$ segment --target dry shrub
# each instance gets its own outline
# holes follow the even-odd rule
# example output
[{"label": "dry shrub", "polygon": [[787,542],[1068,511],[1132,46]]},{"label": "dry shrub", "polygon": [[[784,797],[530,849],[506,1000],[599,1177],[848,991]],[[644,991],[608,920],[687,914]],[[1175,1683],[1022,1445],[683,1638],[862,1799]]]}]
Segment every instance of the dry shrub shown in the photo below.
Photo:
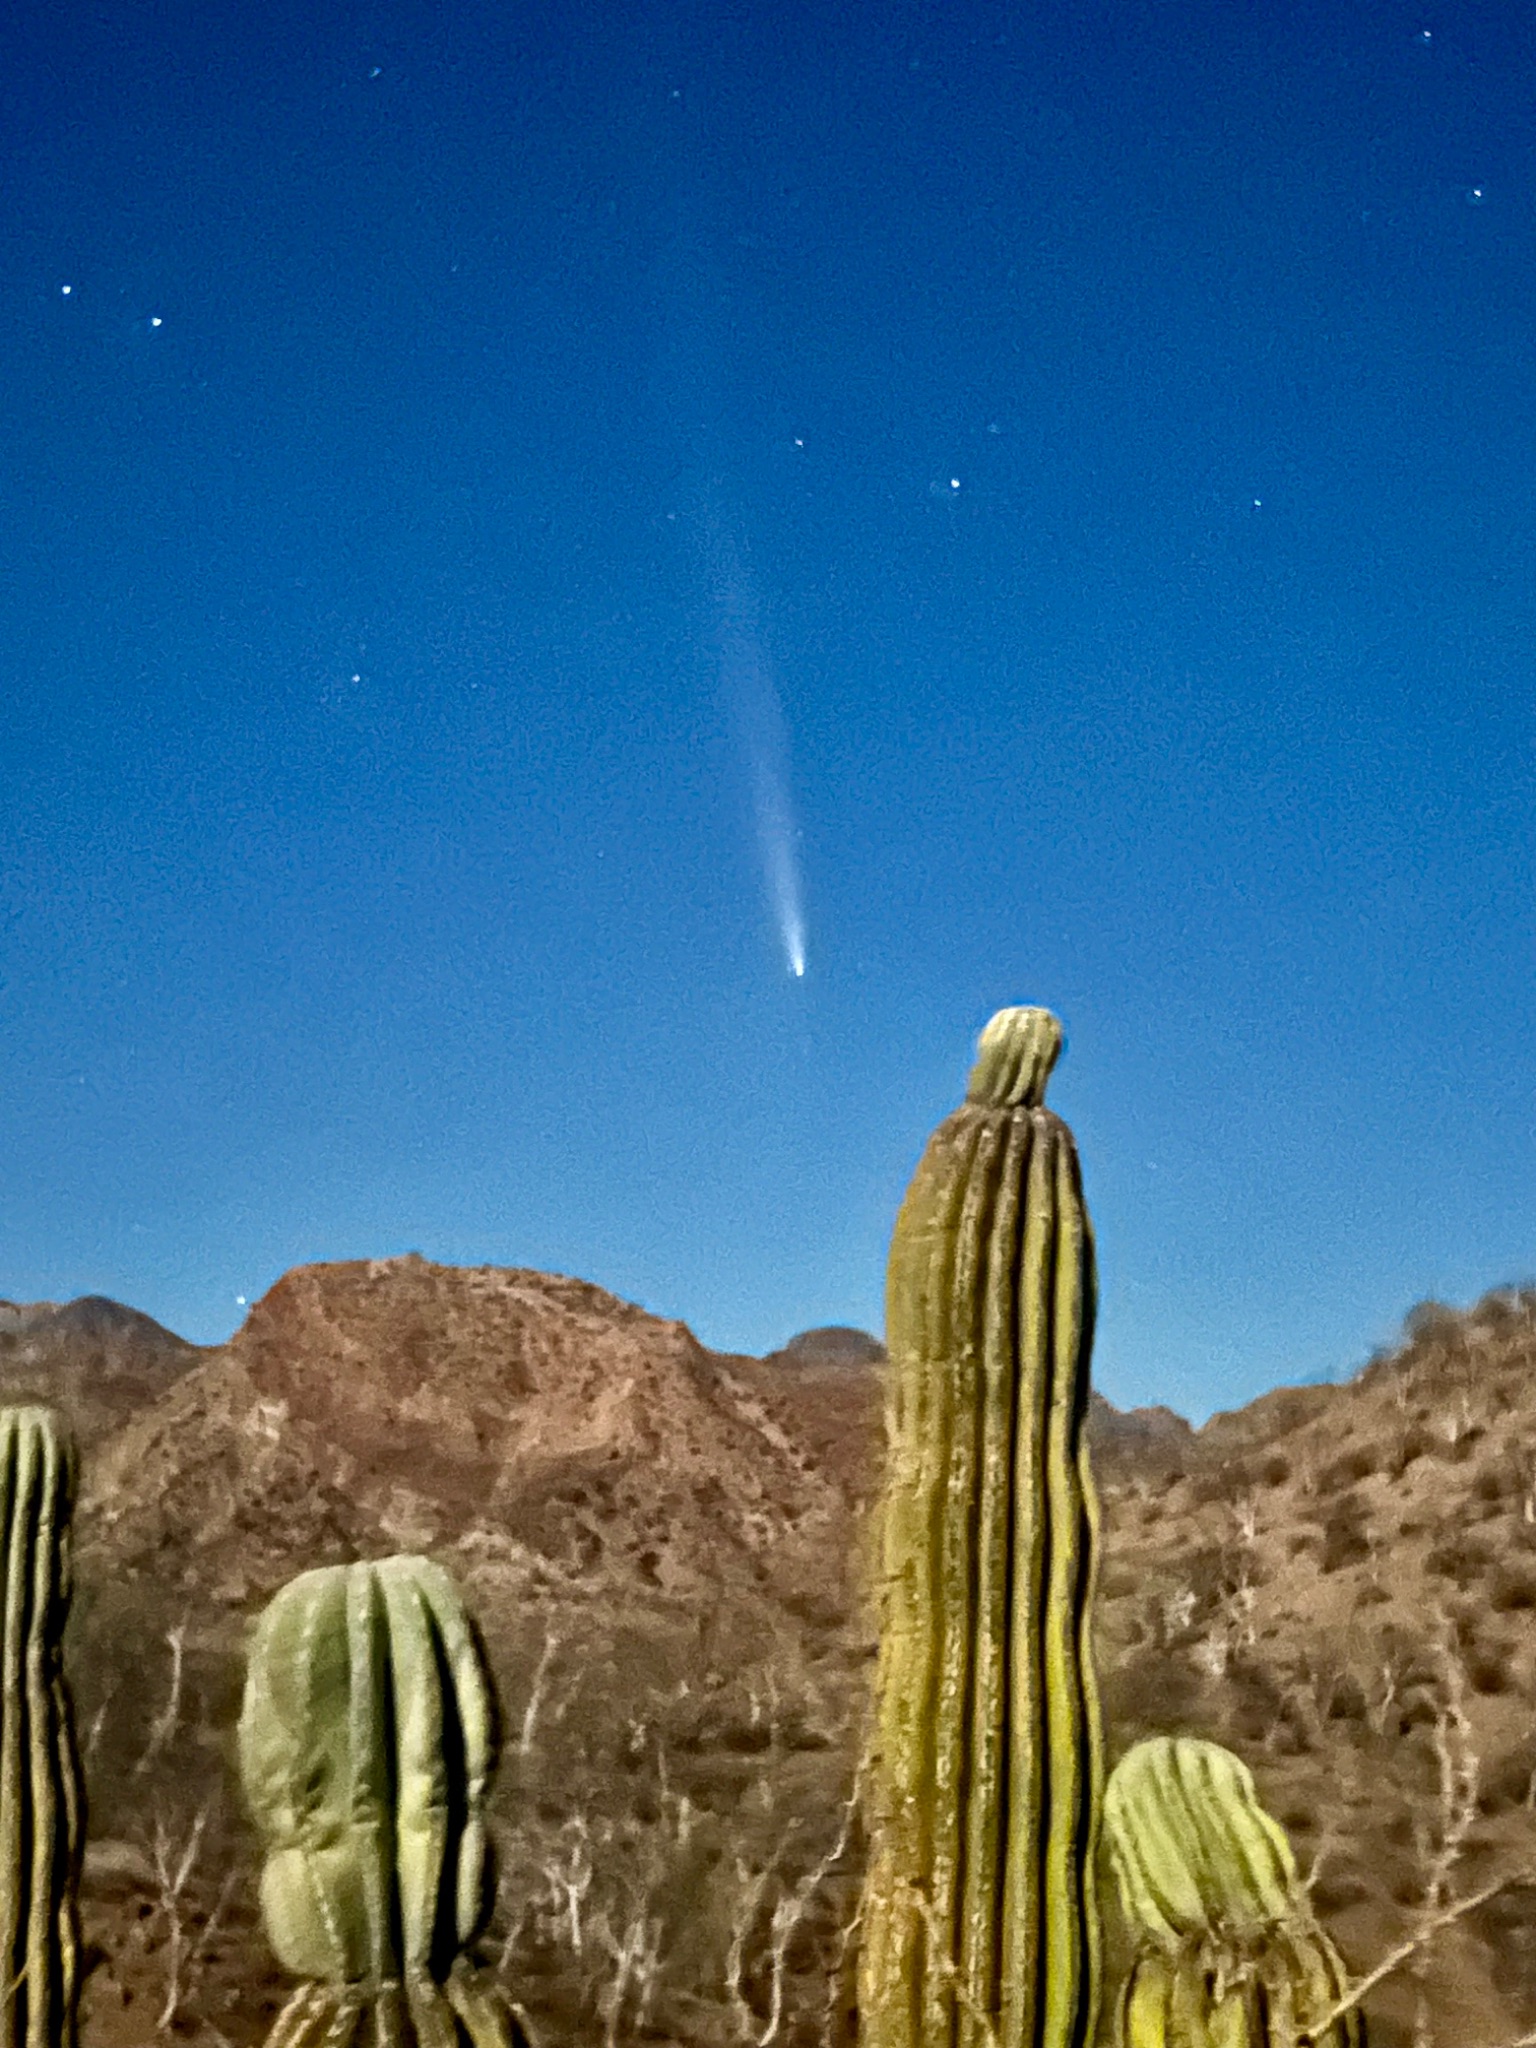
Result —
[{"label": "dry shrub", "polygon": [[1483,1696],[1496,1696],[1514,1689],[1514,1676],[1512,1660],[1508,1651],[1499,1645],[1474,1650],[1467,1659],[1468,1676],[1474,1691]]},{"label": "dry shrub", "polygon": [[1353,1447],[1328,1463],[1319,1473],[1317,1487],[1318,1493],[1334,1493],[1354,1485],[1377,1471],[1381,1463],[1378,1451],[1370,1445],[1361,1444]]},{"label": "dry shrub", "polygon": [[1192,1496],[1195,1505],[1207,1505],[1218,1502],[1234,1503],[1253,1488],[1256,1474],[1247,1461],[1239,1459],[1229,1462],[1221,1462],[1199,1473],[1192,1483]]},{"label": "dry shrub", "polygon": [[1387,1468],[1389,1475],[1395,1479],[1401,1478],[1411,1465],[1419,1459],[1437,1453],[1445,1441],[1424,1423],[1415,1421],[1402,1432],[1390,1455]]},{"label": "dry shrub", "polygon": [[1500,1755],[1482,1770],[1477,1798],[1478,1811],[1486,1818],[1530,1803],[1533,1787],[1533,1754],[1529,1744],[1523,1744]]},{"label": "dry shrub", "polygon": [[1101,1709],[1105,1728],[1123,1748],[1147,1734],[1183,1734],[1198,1716],[1202,1686],[1184,1658],[1158,1647],[1130,1657],[1099,1675]]},{"label": "dry shrub", "polygon": [[1264,1458],[1258,1468],[1258,1476],[1266,1486],[1276,1486],[1284,1483],[1293,1475],[1291,1461],[1283,1453],[1273,1452]]},{"label": "dry shrub", "polygon": [[1502,1613],[1525,1611],[1536,1607],[1536,1567],[1521,1562],[1501,1563],[1493,1571],[1489,1592],[1489,1606],[1494,1612]]},{"label": "dry shrub", "polygon": [[1282,1713],[1283,1694],[1272,1673],[1254,1658],[1233,1656],[1227,1671],[1229,1725],[1233,1735],[1242,1742],[1260,1746],[1268,1740]]},{"label": "dry shrub", "polygon": [[1330,1512],[1323,1525],[1320,1567],[1324,1573],[1330,1573],[1369,1558],[1372,1546],[1367,1526],[1366,1505],[1357,1493],[1343,1495]]},{"label": "dry shrub", "polygon": [[1312,1906],[1325,1915],[1346,1910],[1370,1896],[1370,1888],[1354,1871],[1326,1867],[1316,1876],[1310,1895]]},{"label": "dry shrub", "polygon": [[1369,1705],[1365,1689],[1357,1675],[1352,1672],[1342,1673],[1333,1688],[1327,1702],[1326,1717],[1329,1721],[1364,1722],[1368,1717]]},{"label": "dry shrub", "polygon": [[1396,1730],[1399,1737],[1405,1739],[1416,1735],[1425,1729],[1432,1729],[1437,1722],[1439,1710],[1436,1699],[1428,1688],[1415,1687],[1404,1693],[1396,1718]]},{"label": "dry shrub", "polygon": [[1495,1990],[1513,2004],[1517,2024],[1526,2029],[1536,2022],[1536,1884],[1512,1884],[1476,1909],[1469,1917],[1473,1928],[1488,1950],[1490,1975]]},{"label": "dry shrub", "polygon": [[1483,1577],[1494,1560],[1488,1545],[1478,1537],[1458,1532],[1430,1550],[1425,1562],[1426,1571],[1450,1579],[1462,1592]]},{"label": "dry shrub", "polygon": [[1123,1560],[1110,1558],[1101,1570],[1098,1586],[1098,1597],[1105,1601],[1121,1599],[1139,1590],[1144,1574]]},{"label": "dry shrub", "polygon": [[1519,1498],[1523,1492],[1522,1478],[1515,1461],[1506,1454],[1487,1461],[1479,1467],[1473,1481],[1473,1495],[1480,1502],[1498,1505],[1512,1498]]}]

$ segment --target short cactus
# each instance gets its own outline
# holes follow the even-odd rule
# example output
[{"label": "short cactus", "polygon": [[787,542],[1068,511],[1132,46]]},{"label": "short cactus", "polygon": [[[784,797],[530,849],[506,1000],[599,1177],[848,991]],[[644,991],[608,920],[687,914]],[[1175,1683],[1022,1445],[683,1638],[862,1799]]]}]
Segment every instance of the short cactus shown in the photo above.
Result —
[{"label": "short cactus", "polygon": [[71,1527],[77,1475],[75,1444],[44,1407],[0,1409],[0,1509],[4,1533],[3,1619],[0,1623],[0,1941],[3,1945],[4,1983],[0,1990],[0,2048],[73,2048],[77,2035],[80,1949],[78,1899],[84,1820],[83,1784],[60,1648],[72,1595]]},{"label": "short cactus", "polygon": [[474,2048],[512,2048],[522,2031],[499,1989],[464,1953],[485,1924],[491,1900],[486,1805],[496,1741],[495,1703],[483,1651],[453,1582],[442,1568],[422,1557],[399,1557],[303,1572],[276,1594],[254,1629],[239,1734],[239,1755],[247,1799],[267,1849],[260,1899],[268,1937],[281,1964],[306,1980],[274,2025],[271,2048],[347,2048],[366,2022],[376,2048],[450,2048],[466,2036]]},{"label": "short cactus", "polygon": [[1027,1007],[997,1012],[983,1032],[965,1103],[934,1132],[906,1195],[893,1234],[887,1284],[888,1469],[882,1519],[881,1628],[871,1772],[870,1852],[859,1968],[859,2035],[869,2048],[1079,2048],[1094,2036],[1100,1946],[1094,1868],[1102,1762],[1089,1630],[1097,1519],[1084,1433],[1096,1292],[1094,1249],[1072,1134],[1042,1101],[1063,1037],[1051,1013]]},{"label": "short cactus", "polygon": [[[1118,2007],[1118,2048],[1283,2048],[1316,2038],[1316,2029],[1344,1995],[1348,1975],[1297,1881],[1295,1859],[1282,1827],[1261,1807],[1248,1766],[1218,1744],[1189,1737],[1156,1737],[1133,1746],[1111,1773],[1104,1795],[1103,1820],[1107,1846],[1136,1955]],[[1364,2048],[1364,2018],[1353,2006],[1326,2029],[1327,2048]]]}]

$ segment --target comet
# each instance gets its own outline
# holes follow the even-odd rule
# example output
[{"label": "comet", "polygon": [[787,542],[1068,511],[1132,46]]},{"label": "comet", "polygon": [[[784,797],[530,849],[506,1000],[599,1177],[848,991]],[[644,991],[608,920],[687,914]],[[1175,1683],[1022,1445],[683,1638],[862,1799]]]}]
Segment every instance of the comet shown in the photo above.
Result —
[{"label": "comet", "polygon": [[722,252],[728,221],[712,156],[699,135],[680,135],[681,170],[672,205],[672,232],[661,241],[654,303],[665,310],[656,366],[658,412],[681,455],[678,474],[690,532],[708,590],[721,697],[746,773],[761,872],[770,918],[790,977],[802,979],[806,970],[807,936],[796,826],[791,802],[787,727],[760,614],[759,592],[744,545],[748,527],[732,415],[730,356],[737,310],[728,331],[722,310],[733,302],[731,269]]},{"label": "comet", "polygon": [[789,791],[789,745],[782,705],[766,649],[755,589],[739,552],[718,521],[711,520],[711,552],[722,689],[749,777],[759,856],[770,916],[777,931],[789,975],[803,979],[806,963],[806,926],[797,845],[798,836]]}]

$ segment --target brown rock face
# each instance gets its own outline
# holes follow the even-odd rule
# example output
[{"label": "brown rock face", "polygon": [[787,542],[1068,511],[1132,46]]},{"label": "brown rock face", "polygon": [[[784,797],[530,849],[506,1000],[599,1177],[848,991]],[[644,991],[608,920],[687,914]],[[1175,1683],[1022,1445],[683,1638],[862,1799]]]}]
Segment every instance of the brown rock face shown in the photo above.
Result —
[{"label": "brown rock face", "polygon": [[579,1280],[529,1271],[439,1266],[414,1257],[314,1266],[290,1271],[256,1305],[229,1345],[182,1388],[182,1402],[147,1414],[117,1445],[105,1491],[118,1497],[116,1535],[167,1567],[189,1507],[199,1510],[202,1567],[223,1538],[260,1536],[256,1552],[292,1555],[294,1492],[307,1497],[298,1517],[313,1540],[324,1540],[313,1516],[320,1502],[336,1509],[330,1540],[338,1549],[460,1543],[476,1534],[540,1559],[575,1581],[623,1582],[677,1595],[726,1586],[836,1600],[842,1574],[825,1571],[826,1547],[848,1506],[750,1374],[713,1360],[682,1323],[661,1320]]}]

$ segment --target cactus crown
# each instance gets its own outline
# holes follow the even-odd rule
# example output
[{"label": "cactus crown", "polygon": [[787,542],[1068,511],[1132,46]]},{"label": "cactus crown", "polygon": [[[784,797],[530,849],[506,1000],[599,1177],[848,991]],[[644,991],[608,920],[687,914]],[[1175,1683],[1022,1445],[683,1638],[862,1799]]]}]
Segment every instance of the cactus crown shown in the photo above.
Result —
[{"label": "cactus crown", "polygon": [[1043,1102],[1047,1080],[1062,1050],[1063,1034],[1059,1020],[1048,1010],[1036,1007],[1012,1007],[997,1011],[983,1030],[967,1088],[967,1101],[976,1106],[1038,1108]]},{"label": "cactus crown", "polygon": [[1297,1881],[1295,1860],[1283,1829],[1260,1805],[1251,1773],[1242,1761],[1216,1743],[1185,1737],[1156,1737],[1134,1746],[1112,1772],[1104,1795],[1103,1824],[1137,1955],[1119,2000],[1117,2048],[1177,2042],[1191,2048],[1366,2048],[1365,2025],[1357,2006],[1349,2005],[1324,2027],[1342,2000],[1348,1973]]},{"label": "cactus crown", "polygon": [[1241,1760],[1218,1744],[1190,1737],[1155,1737],[1133,1746],[1111,1774],[1104,1795],[1104,1825],[1126,1917],[1142,1936],[1171,1945],[1190,1933],[1218,1925],[1254,1928],[1292,1917],[1300,1908],[1295,1860],[1283,1829],[1260,1805],[1251,1771]]},{"label": "cactus crown", "polygon": [[441,1973],[482,1927],[487,1908],[488,1848],[484,1809],[495,1746],[494,1700],[481,1648],[453,1581],[426,1557],[400,1556],[303,1572],[276,1594],[254,1631],[239,1733],[240,1761],[248,1802],[268,1853],[261,1895],[269,1936],[281,1962],[300,1976],[347,1981],[396,1975],[401,1962]]},{"label": "cactus crown", "polygon": [[451,1577],[428,1557],[402,1555],[303,1572],[278,1592],[254,1629],[239,1738],[242,1778],[266,1852],[260,1902],[269,1939],[282,1965],[304,1979],[271,2029],[271,2048],[524,2048],[527,2038],[504,1991],[468,1953],[490,1910],[492,1866],[486,1805],[497,1734],[495,1698],[479,1635]]}]

